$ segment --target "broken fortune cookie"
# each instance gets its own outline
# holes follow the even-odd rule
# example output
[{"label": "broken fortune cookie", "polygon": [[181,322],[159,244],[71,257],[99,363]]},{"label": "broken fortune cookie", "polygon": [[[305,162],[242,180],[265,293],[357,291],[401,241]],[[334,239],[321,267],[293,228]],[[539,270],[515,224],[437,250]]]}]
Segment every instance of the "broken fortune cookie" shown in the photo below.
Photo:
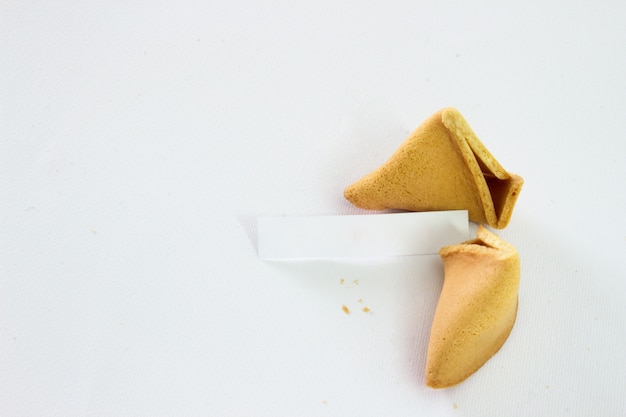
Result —
[{"label": "broken fortune cookie", "polygon": [[443,247],[440,252],[444,267],[444,281],[432,324],[428,348],[426,368],[426,384],[433,388],[443,388],[458,384],[474,373],[498,351],[507,339],[516,320],[518,304],[518,292],[520,277],[520,262],[517,250],[481,225],[477,232],[477,238],[457,245]]},{"label": "broken fortune cookie", "polygon": [[345,189],[344,197],[357,207],[372,210],[397,209],[411,211],[468,210],[469,219],[478,223],[486,223],[494,228],[503,229],[509,222],[516,201],[523,183],[522,177],[506,171],[480,141],[463,117],[456,109],[446,108],[434,114],[415,130],[385,164]]}]

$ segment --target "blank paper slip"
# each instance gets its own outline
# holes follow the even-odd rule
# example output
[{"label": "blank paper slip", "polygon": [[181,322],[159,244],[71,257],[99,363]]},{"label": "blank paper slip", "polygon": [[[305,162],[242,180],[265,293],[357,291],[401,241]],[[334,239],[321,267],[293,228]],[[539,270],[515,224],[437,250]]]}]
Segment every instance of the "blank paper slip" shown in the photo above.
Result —
[{"label": "blank paper slip", "polygon": [[382,257],[435,254],[444,246],[459,243],[468,239],[469,233],[468,214],[466,210],[448,211],[332,216],[282,217],[259,217],[258,222],[258,254],[261,259],[293,259]]}]

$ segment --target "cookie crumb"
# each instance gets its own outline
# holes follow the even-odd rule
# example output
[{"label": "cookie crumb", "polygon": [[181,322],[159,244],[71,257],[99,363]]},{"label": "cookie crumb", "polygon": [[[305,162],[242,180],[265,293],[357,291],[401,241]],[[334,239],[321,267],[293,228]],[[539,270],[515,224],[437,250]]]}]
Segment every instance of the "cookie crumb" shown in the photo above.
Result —
[{"label": "cookie crumb", "polygon": [[455,410],[458,409],[458,404],[456,403],[453,404]]},{"label": "cookie crumb", "polygon": [[371,311],[369,307],[366,306],[362,308],[362,311],[366,313],[370,312]]},{"label": "cookie crumb", "polygon": [[340,281],[340,285],[343,285],[345,281],[344,278],[341,278]]},{"label": "cookie crumb", "polygon": [[344,304],[343,306],[342,304],[342,311],[346,314],[350,314],[350,311],[348,307]]}]

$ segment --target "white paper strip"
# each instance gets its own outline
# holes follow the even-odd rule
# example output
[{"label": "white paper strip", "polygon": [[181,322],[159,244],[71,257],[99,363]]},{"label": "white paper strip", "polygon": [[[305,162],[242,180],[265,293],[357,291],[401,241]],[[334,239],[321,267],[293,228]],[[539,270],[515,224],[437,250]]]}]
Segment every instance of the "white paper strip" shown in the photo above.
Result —
[{"label": "white paper strip", "polygon": [[334,216],[290,217],[259,217],[258,222],[258,254],[261,259],[349,258],[368,257],[384,257],[429,254],[436,254],[442,246],[461,243],[469,238],[468,214],[466,210],[451,211],[419,212],[384,214]]}]

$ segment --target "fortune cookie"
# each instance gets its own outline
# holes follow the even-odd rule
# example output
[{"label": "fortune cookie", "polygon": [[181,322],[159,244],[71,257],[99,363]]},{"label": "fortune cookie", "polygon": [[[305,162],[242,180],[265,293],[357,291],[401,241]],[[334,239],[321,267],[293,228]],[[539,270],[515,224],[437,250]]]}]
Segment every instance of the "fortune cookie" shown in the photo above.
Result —
[{"label": "fortune cookie", "polygon": [[520,176],[507,172],[484,146],[458,111],[452,108],[446,108],[434,114],[415,130],[385,164],[345,189],[344,197],[357,207],[372,210],[397,209],[411,211],[468,210],[469,219],[477,223],[486,223],[494,228],[503,229],[508,223],[523,182]]},{"label": "fortune cookie", "polygon": [[426,365],[426,385],[435,388],[444,388],[460,383],[476,371],[499,350],[509,336],[516,319],[518,303],[518,292],[520,276],[520,263],[517,251],[514,247],[483,227],[479,226],[477,238],[457,245],[443,247],[440,251],[444,266],[444,281],[431,328]]}]

